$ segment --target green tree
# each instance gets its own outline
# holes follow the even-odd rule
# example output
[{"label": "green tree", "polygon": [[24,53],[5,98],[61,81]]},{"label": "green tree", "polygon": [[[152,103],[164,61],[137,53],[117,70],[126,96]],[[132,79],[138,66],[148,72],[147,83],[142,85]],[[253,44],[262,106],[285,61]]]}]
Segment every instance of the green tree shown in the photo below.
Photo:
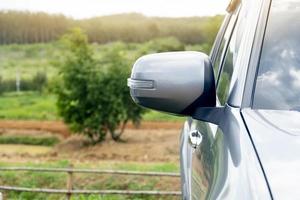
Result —
[{"label": "green tree", "polygon": [[87,36],[79,29],[74,29],[63,37],[63,42],[66,46],[67,55],[60,68],[61,81],[57,83],[56,92],[58,96],[57,104],[59,109],[60,114],[64,120],[75,133],[81,133],[87,135],[93,143],[101,142],[109,132],[114,140],[119,140],[123,132],[128,121],[132,121],[136,124],[140,122],[143,110],[132,103],[130,98],[128,89],[126,85],[126,81],[129,74],[129,62],[121,48],[114,48],[106,53],[102,60],[95,60],[93,57],[93,52],[91,48],[88,44]]},{"label": "green tree", "polygon": [[133,42],[145,42],[155,38],[168,37],[175,37],[181,42],[186,44],[205,43],[212,44],[224,16],[204,17],[173,18],[149,17],[134,13],[95,17],[88,19],[77,20],[60,15],[56,15],[39,12],[17,11],[0,11],[0,44],[23,43],[42,43],[56,40],[59,37],[72,27],[80,27],[85,30],[89,38],[90,42],[105,43],[114,41]]},{"label": "green tree", "polygon": [[[105,75],[105,80],[103,84],[105,84],[107,88],[107,92],[109,97],[109,102],[107,107],[108,115],[111,117],[107,123],[107,127],[111,135],[114,140],[119,140],[123,132],[128,121],[132,121],[135,125],[139,124],[142,118],[142,114],[146,111],[135,104],[132,100],[129,94],[129,89],[127,86],[127,78],[130,77],[130,74],[132,63],[133,62],[126,57],[127,49],[126,45],[123,43],[117,43],[104,53],[104,57],[103,61],[107,69]],[[121,129],[117,132],[114,130],[121,124]],[[101,85],[97,84],[98,90],[94,90],[96,91],[101,90]],[[113,93],[109,94],[111,91],[115,91]]]}]

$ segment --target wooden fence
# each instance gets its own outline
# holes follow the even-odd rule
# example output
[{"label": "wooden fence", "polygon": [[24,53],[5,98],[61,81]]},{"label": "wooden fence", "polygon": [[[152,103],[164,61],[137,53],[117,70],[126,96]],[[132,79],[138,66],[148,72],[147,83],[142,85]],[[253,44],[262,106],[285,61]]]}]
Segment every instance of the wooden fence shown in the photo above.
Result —
[{"label": "wooden fence", "polygon": [[159,195],[178,196],[182,195],[180,191],[157,191],[145,190],[147,191],[139,190],[73,190],[73,173],[81,173],[104,174],[127,175],[141,176],[145,176],[172,177],[177,178],[181,175],[177,173],[155,172],[143,172],[135,171],[113,170],[87,169],[76,169],[71,166],[68,168],[44,168],[22,167],[0,167],[0,171],[21,171],[44,172],[53,172],[68,173],[66,189],[59,189],[37,188],[14,187],[12,186],[0,186],[0,190],[14,191],[21,192],[33,192],[44,193],[63,194],[67,195],[67,199],[70,199],[73,194],[82,194],[86,195],[93,194],[106,195],[110,194],[127,195]]}]

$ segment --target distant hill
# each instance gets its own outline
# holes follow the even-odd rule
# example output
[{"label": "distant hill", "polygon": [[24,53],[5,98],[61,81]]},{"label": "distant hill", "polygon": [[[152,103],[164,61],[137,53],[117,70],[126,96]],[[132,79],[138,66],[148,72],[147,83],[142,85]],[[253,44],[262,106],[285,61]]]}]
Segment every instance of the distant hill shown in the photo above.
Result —
[{"label": "distant hill", "polygon": [[202,43],[212,43],[212,42],[224,16],[204,17],[170,18],[158,17],[149,17],[136,13],[120,14],[90,18],[91,19],[75,20],[62,15],[51,15],[46,13],[40,12],[0,11],[0,44],[23,43],[41,43],[52,41],[57,39],[69,29],[73,27],[80,27],[88,34],[90,42],[105,43],[114,41],[135,42],[144,42],[154,38],[173,36],[177,38],[182,42],[189,44]]}]

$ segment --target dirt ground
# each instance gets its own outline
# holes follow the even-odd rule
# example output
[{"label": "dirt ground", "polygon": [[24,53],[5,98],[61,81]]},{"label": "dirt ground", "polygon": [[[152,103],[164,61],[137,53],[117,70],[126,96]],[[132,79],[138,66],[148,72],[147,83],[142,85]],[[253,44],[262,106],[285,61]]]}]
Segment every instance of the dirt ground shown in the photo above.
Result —
[{"label": "dirt ground", "polygon": [[[63,122],[59,121],[44,121],[24,120],[0,120],[0,129],[9,129],[30,130],[40,130],[48,132],[56,133],[65,136],[69,136],[70,132],[67,127]],[[139,127],[132,126],[134,125],[130,123],[129,122],[126,128],[129,129],[181,129],[183,123],[181,122],[153,122],[145,121],[147,122],[142,122]]]},{"label": "dirt ground", "polygon": [[9,145],[0,149],[0,157],[2,162],[28,162],[32,161],[36,162],[43,161],[52,161],[64,159],[67,159],[73,162],[93,162],[101,160],[126,161],[151,162],[179,162],[179,146],[180,130],[183,124],[179,122],[145,122],[137,129],[130,124],[122,136],[123,142],[115,142],[108,137],[106,141],[100,144],[94,145],[88,145],[88,141],[82,136],[70,134],[66,126],[61,122],[18,121],[0,121],[0,133],[8,134],[12,133],[19,134],[24,134],[37,135],[50,134],[58,135],[61,139],[61,143],[60,143],[54,147],[47,147],[48,149],[43,148],[39,151],[40,146],[31,146],[24,148],[22,146]]}]

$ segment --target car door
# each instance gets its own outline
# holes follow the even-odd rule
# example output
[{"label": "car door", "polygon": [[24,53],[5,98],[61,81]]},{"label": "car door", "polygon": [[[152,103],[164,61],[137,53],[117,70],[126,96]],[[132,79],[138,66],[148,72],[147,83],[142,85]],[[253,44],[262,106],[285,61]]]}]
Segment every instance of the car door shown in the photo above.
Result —
[{"label": "car door", "polygon": [[263,170],[259,163],[259,160],[254,147],[248,134],[247,129],[242,118],[241,119],[239,104],[236,104],[238,97],[243,92],[238,92],[244,80],[242,74],[247,73],[247,62],[250,56],[258,19],[260,15],[261,6],[263,1],[244,1],[233,13],[222,40],[224,45],[220,44],[219,52],[215,59],[212,59],[214,68],[217,68],[218,72],[216,76],[217,105],[224,108],[223,113],[219,115],[220,119],[217,125],[193,119],[189,119],[185,127],[185,133],[190,138],[190,143],[192,143],[190,164],[191,167],[189,179],[190,180],[189,199],[269,199],[270,195],[268,192],[267,182],[264,177]]},{"label": "car door", "polygon": [[[188,118],[184,124],[181,136],[181,143],[180,148],[181,156],[180,154],[181,162],[181,178],[183,197],[185,199],[190,199],[191,195],[191,173],[192,153],[192,149],[188,141],[189,139],[189,133],[192,129],[191,125],[196,123],[192,118]],[[225,50],[228,43],[228,38],[230,31],[234,25],[236,19],[236,15],[229,14],[225,16],[225,17],[217,36],[210,55],[213,63],[214,73],[215,77],[218,77],[219,68],[221,67],[222,58]]]},{"label": "car door", "polygon": [[[200,136],[201,144],[191,149],[191,159],[190,182],[190,199],[195,199],[199,200],[204,199],[215,199],[222,189],[222,185],[225,183],[226,175],[222,169],[226,168],[227,152],[225,148],[224,135],[217,125],[193,119],[189,119],[189,126],[187,125],[189,132],[189,137],[192,138],[191,134],[196,132]],[[218,98],[217,101],[217,105],[224,106],[228,97],[229,92],[230,80],[233,73],[233,63],[235,59],[235,45],[237,33],[234,30],[238,16],[238,9],[231,14],[229,23],[223,37],[215,59],[213,65],[216,77],[217,93]]]}]

